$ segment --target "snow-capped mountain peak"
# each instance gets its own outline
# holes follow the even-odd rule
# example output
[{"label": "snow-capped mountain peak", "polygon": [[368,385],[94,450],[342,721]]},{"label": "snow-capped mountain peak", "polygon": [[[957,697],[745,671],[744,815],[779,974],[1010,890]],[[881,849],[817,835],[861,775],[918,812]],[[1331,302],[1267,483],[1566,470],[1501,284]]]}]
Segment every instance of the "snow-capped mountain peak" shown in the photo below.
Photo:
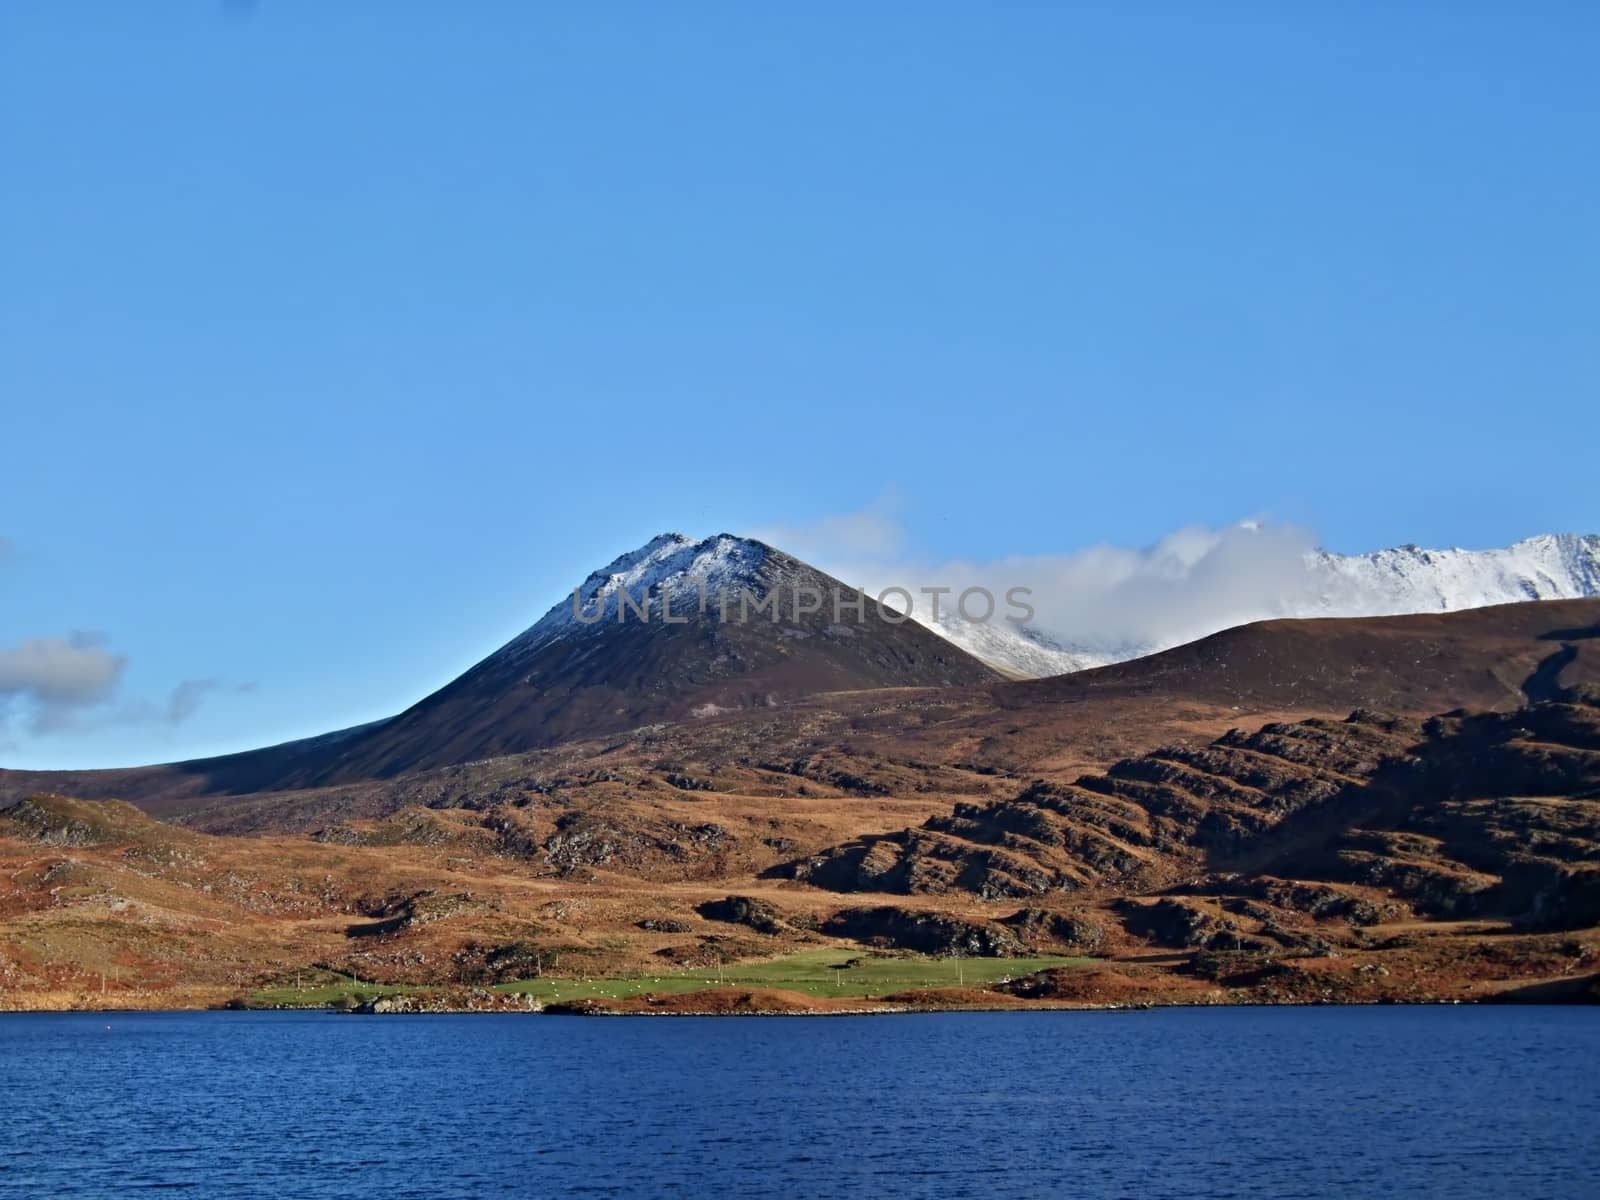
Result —
[{"label": "snow-capped mountain peak", "polygon": [[[1373,616],[1452,611],[1515,602],[1600,596],[1600,535],[1543,534],[1492,550],[1430,549],[1411,544],[1357,555],[1343,555],[1317,549],[1280,564],[1257,594],[1232,587],[1219,605],[1216,573],[1202,574],[1203,554],[1192,548],[1164,546],[1144,563],[1149,576],[1160,575],[1164,604],[1182,611],[1188,599],[1206,593],[1205,615],[1177,623],[1182,634],[1169,635],[1153,625],[1143,637],[1123,629],[1099,628],[1093,616],[1062,628],[1029,628],[998,620],[977,625],[947,610],[928,624],[949,640],[1007,674],[1035,677],[1074,671],[1153,653],[1234,625],[1270,618]],[[1147,601],[1151,590],[1136,593],[1123,578],[1112,581],[1082,610],[1100,615],[1117,610],[1123,598]],[[1240,533],[1256,535],[1260,527],[1243,525]]]},{"label": "snow-capped mountain peak", "polygon": [[[1496,550],[1430,549],[1411,544],[1355,555],[1294,548],[1281,552],[1262,579],[1231,583],[1226,604],[1214,603],[1218,571],[1204,534],[1175,538],[1151,551],[1140,564],[1147,578],[1159,579],[1162,607],[1185,615],[1177,622],[1102,624],[1107,614],[1119,617],[1138,605],[1120,603],[1136,572],[1120,567],[1097,602],[1056,614],[1043,587],[1034,592],[1044,618],[1023,626],[997,614],[987,621],[967,620],[948,602],[934,619],[927,604],[913,605],[912,616],[918,622],[1006,675],[1031,677],[1059,674],[1138,657],[1232,626],[1260,619],[1383,615],[1451,611],[1519,601],[1600,596],[1600,535],[1542,534]],[[675,617],[716,611],[718,597],[747,589],[758,597],[788,576],[811,569],[761,541],[725,533],[698,540],[677,532],[662,534],[589,575],[573,594],[565,594],[538,622],[499,652],[517,661],[562,638],[586,636],[617,623],[625,595],[628,619],[661,620],[663,603]],[[1241,525],[1237,533],[1250,543],[1268,535],[1261,526]],[[1213,593],[1204,605],[1190,603],[1209,586]]]},{"label": "snow-capped mountain peak", "polygon": [[[1600,595],[1600,536],[1558,535],[1545,534],[1525,539],[1505,548],[1477,551],[1458,549],[1424,549],[1413,544],[1354,556],[1342,556],[1318,550],[1311,558],[1310,568],[1323,579],[1320,611],[1287,613],[1283,615],[1384,615],[1407,612],[1448,611],[1526,600],[1563,599]],[[1351,606],[1362,608],[1362,612],[1346,612]]]},{"label": "snow-capped mountain peak", "polygon": [[658,536],[593,573],[572,593],[563,596],[537,623],[505,647],[502,653],[527,654],[561,637],[591,630],[615,620],[624,592],[630,606],[640,606],[650,617],[659,616],[663,596],[674,614],[685,614],[698,608],[703,590],[710,597],[742,587],[754,588],[758,573],[772,551],[761,542],[725,533],[699,540],[672,531]]}]

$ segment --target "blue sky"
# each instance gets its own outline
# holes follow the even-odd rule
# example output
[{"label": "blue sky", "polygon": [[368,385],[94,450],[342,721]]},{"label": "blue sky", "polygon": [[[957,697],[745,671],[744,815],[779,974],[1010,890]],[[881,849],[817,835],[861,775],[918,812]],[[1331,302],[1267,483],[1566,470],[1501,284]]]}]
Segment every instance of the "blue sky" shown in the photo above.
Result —
[{"label": "blue sky", "polygon": [[1540,531],[1600,531],[1595,486],[1600,88],[1592,61],[1600,10],[1589,4],[718,5],[18,3],[0,10],[0,651],[66,647],[118,665],[50,721],[14,689],[0,759],[9,766],[110,765],[237,749],[386,715],[440,684],[530,622],[587,571],[656,533],[805,527],[831,515],[889,511],[909,548],[931,561],[1149,544],[1178,528],[1262,516],[1312,529],[1329,548],[1353,552],[1401,542],[1494,546]]}]

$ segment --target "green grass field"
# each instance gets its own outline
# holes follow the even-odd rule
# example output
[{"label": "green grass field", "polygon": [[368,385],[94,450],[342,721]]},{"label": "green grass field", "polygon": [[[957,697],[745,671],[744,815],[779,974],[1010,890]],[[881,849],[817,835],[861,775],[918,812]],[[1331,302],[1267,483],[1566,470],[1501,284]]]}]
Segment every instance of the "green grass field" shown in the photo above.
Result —
[{"label": "green grass field", "polygon": [[[680,993],[718,986],[784,989],[816,997],[866,998],[926,987],[976,986],[1053,967],[1088,964],[1092,959],[1056,957],[952,959],[948,958],[876,956],[864,951],[828,948],[804,951],[773,960],[716,967],[604,978],[535,978],[496,985],[495,991],[532,997],[542,1002],[597,997],[624,998],[638,995]],[[252,1004],[277,1007],[327,1007],[347,998],[355,1001],[438,989],[363,983],[325,971],[308,973],[298,988],[292,984],[260,989],[249,997]]]},{"label": "green grass field", "polygon": [[297,985],[286,981],[278,985],[260,989],[250,994],[249,1003],[263,1007],[328,1007],[344,999],[359,1002],[379,997],[427,990],[403,985],[385,985],[356,980],[349,976],[325,970],[311,970],[304,972]]},{"label": "green grass field", "polygon": [[649,993],[662,994],[692,991],[711,986],[777,988],[819,997],[875,997],[917,988],[983,984],[1052,967],[1087,963],[1092,960],[1055,957],[1019,958],[983,958],[879,957],[860,951],[831,948],[798,952],[775,960],[709,968],[613,978],[577,979],[539,978],[500,985],[496,990],[532,996],[542,1001],[579,999],[596,996],[620,998]]}]

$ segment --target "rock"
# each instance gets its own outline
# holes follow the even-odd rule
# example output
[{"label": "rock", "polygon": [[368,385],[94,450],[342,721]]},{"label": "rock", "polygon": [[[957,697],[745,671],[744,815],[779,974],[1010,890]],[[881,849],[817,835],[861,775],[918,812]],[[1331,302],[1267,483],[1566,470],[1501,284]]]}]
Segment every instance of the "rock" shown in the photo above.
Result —
[{"label": "rock", "polygon": [[637,928],[649,932],[680,934],[690,932],[693,927],[687,922],[670,918],[648,918],[637,922]]},{"label": "rock", "polygon": [[745,896],[729,896],[721,900],[707,902],[698,906],[696,911],[706,919],[744,925],[766,935],[775,935],[783,932],[786,926],[781,910],[769,902]]},{"label": "rock", "polygon": [[1022,956],[1027,949],[1011,930],[998,923],[975,921],[942,914],[908,910],[892,906],[845,909],[835,914],[821,925],[820,930],[827,935],[932,955],[966,955],[982,957]]},{"label": "rock", "polygon": [[[1128,931],[1162,945],[1184,949],[1206,947],[1212,939],[1232,928],[1230,923],[1190,903],[1178,899],[1163,898],[1149,905],[1123,901],[1120,907]],[[1238,947],[1218,946],[1218,950]]]},{"label": "rock", "polygon": [[1096,953],[1104,948],[1107,934],[1103,925],[1079,910],[1067,913],[1059,913],[1037,908],[1024,908],[1001,920],[1002,924],[1014,929],[1030,945],[1045,943],[1087,953]]}]

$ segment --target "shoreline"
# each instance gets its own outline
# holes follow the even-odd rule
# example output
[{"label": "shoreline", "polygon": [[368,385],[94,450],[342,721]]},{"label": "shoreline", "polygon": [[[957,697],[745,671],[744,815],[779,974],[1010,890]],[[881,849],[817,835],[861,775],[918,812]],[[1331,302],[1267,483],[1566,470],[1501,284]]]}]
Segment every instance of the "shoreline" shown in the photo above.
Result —
[{"label": "shoreline", "polygon": [[1491,996],[1471,998],[1267,1001],[1233,999],[1218,1001],[1157,1001],[1101,1004],[1045,1001],[1016,1004],[974,1005],[920,1005],[898,1004],[873,1007],[799,1009],[654,1009],[570,1008],[563,1005],[532,1007],[456,1007],[407,1009],[339,1008],[328,1006],[250,1006],[224,1005],[123,1008],[20,1008],[0,1005],[0,1016],[43,1015],[115,1016],[120,1015],[167,1015],[187,1013],[302,1013],[341,1017],[487,1016],[608,1018],[909,1016],[948,1013],[1022,1014],[1036,1012],[1125,1013],[1188,1009],[1417,1008],[1493,1007],[1591,1008],[1600,1007],[1587,1001],[1501,999]]}]

